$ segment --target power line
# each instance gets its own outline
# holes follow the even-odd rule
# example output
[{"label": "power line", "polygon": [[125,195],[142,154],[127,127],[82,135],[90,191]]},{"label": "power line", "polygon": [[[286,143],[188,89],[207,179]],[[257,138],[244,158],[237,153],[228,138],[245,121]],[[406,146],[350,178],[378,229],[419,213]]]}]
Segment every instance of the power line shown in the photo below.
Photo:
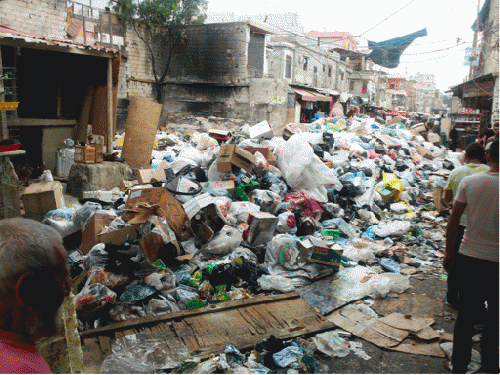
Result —
[{"label": "power line", "polygon": [[409,5],[415,1],[416,0],[413,0],[398,10],[394,13],[389,16],[382,21],[371,28],[360,35],[358,36],[360,37],[372,30],[384,22],[391,17],[396,14],[400,11],[405,8]]}]

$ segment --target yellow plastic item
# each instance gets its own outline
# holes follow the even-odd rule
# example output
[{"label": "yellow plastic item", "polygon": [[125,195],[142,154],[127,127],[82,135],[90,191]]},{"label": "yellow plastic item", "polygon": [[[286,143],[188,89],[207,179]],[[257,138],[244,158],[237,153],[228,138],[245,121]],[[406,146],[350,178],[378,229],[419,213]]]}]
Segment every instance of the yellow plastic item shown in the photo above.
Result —
[{"label": "yellow plastic item", "polygon": [[10,111],[15,110],[17,109],[20,102],[0,102],[0,111]]},{"label": "yellow plastic item", "polygon": [[401,192],[405,190],[405,188],[403,184],[395,174],[383,172],[383,180],[385,187],[389,187],[393,189],[395,189]]}]

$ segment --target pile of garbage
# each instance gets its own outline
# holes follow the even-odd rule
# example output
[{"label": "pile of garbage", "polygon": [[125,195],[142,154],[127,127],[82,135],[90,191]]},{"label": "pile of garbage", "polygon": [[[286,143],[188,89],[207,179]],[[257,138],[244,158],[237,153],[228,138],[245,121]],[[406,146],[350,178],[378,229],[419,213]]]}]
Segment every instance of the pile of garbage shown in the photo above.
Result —
[{"label": "pile of garbage", "polygon": [[[440,260],[444,255],[445,213],[440,198],[447,177],[453,168],[459,166],[458,153],[448,152],[432,134],[428,134],[418,125],[408,129],[401,117],[387,123],[360,114],[351,121],[343,116],[323,118],[311,124],[288,124],[281,136],[276,136],[266,121],[253,126],[245,125],[234,132],[214,128],[207,133],[188,131],[183,134],[162,130],[157,133],[149,168],[134,170],[136,178],[110,191],[90,192],[84,195],[81,206],[50,211],[44,221],[65,235],[82,231],[82,245],[69,256],[80,330],[88,329],[137,318],[151,317],[180,310],[193,309],[224,301],[253,298],[259,295],[296,291],[311,305],[325,315],[350,301],[399,294],[409,288],[409,277],[444,277]],[[125,138],[123,134],[117,141],[117,157]]]}]

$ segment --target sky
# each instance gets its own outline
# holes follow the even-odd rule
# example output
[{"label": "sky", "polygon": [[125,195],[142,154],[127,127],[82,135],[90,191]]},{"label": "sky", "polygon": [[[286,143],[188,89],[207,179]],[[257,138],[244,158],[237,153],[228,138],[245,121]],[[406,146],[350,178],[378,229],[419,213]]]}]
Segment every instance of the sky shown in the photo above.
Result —
[{"label": "sky", "polygon": [[[367,39],[377,42],[409,34],[427,27],[428,36],[418,38],[405,50],[398,68],[387,70],[391,75],[395,73],[413,75],[417,73],[435,74],[437,87],[443,91],[454,85],[460,84],[469,72],[469,68],[463,65],[466,47],[472,47],[473,33],[470,27],[476,19],[478,0],[358,0],[352,1],[326,0],[254,0],[248,1],[226,0],[208,0],[208,14],[232,13],[237,16],[261,14],[297,13],[305,31],[340,31],[349,32],[355,36],[363,35]],[[96,5],[107,4],[108,0],[91,0]],[[404,6],[398,13],[383,21],[383,20]],[[367,44],[367,40],[362,38],[361,46]],[[461,39],[460,43],[464,43],[457,46],[457,38]],[[369,31],[374,26],[382,21],[381,24]],[[485,0],[479,0],[481,7]]]}]

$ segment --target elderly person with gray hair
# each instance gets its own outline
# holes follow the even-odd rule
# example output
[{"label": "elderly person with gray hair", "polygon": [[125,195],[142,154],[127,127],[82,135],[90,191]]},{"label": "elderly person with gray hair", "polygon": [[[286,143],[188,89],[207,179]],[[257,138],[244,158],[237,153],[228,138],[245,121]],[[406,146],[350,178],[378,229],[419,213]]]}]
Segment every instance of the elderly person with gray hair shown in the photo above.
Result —
[{"label": "elderly person with gray hair", "polygon": [[17,218],[13,219],[0,220],[0,373],[50,373],[50,369],[35,347],[35,343],[38,339],[55,335],[61,333],[63,326],[60,309],[63,301],[70,291],[68,279],[69,270],[66,251],[63,246],[61,237],[57,231],[50,227],[31,220]]}]

